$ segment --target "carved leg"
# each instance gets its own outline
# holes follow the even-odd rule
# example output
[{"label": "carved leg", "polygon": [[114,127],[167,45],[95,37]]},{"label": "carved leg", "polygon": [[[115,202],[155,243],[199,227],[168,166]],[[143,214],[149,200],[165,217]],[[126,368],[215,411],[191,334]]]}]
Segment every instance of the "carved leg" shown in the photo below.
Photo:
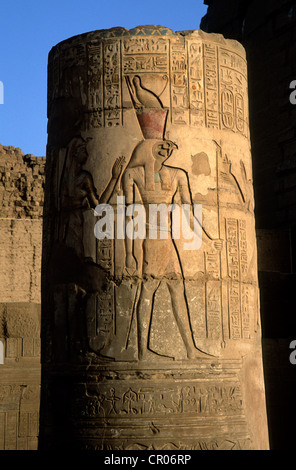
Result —
[{"label": "carved leg", "polygon": [[190,323],[188,308],[185,295],[185,290],[183,282],[180,280],[174,280],[166,282],[167,283],[171,297],[172,307],[175,319],[177,324],[187,352],[187,359],[208,358],[209,356],[196,348],[193,337],[193,334]]},{"label": "carved leg", "polygon": [[137,317],[138,339],[138,359],[141,361],[155,361],[166,360],[164,361],[175,359],[172,357],[159,354],[149,349],[149,338],[150,332],[151,320],[154,304],[154,297],[158,288],[160,284],[160,280],[151,280],[142,282],[141,291],[137,308]]},{"label": "carved leg", "polygon": [[159,281],[154,280],[152,281],[143,281],[140,295],[137,308],[137,318],[138,340],[138,356],[139,360],[145,359],[149,353],[148,347],[150,326],[153,307],[154,296],[159,285]]}]

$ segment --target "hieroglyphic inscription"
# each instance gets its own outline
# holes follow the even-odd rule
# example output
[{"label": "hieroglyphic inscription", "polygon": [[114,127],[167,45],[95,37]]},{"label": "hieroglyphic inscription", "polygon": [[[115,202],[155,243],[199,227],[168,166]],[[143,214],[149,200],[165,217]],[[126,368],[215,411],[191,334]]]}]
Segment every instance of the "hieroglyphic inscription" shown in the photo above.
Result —
[{"label": "hieroglyphic inscription", "polygon": [[[105,290],[96,296],[96,335],[101,335],[105,339],[112,331],[114,320],[114,287],[112,283],[108,283]],[[107,239],[97,240],[97,263],[111,274],[113,274],[114,258],[114,249],[113,240]]]},{"label": "hieroglyphic inscription", "polygon": [[242,338],[246,339],[250,339],[250,314],[251,304],[250,306],[251,293],[254,287],[246,284],[248,271],[247,241],[247,235],[246,231],[247,227],[246,220],[238,220],[239,249],[240,276],[241,302],[242,329]]},{"label": "hieroglyphic inscription", "polygon": [[229,51],[223,48],[219,48],[219,66],[221,97],[221,121],[222,127],[245,133],[245,104],[243,96],[245,95],[246,91],[247,76],[246,73],[246,62],[233,51]]},{"label": "hieroglyphic inscription", "polygon": [[36,450],[38,445],[39,421],[39,413],[38,406],[40,389],[39,385],[26,385],[23,383],[19,384],[0,385],[0,450]]},{"label": "hieroglyphic inscription", "polygon": [[208,281],[206,284],[206,302],[207,334],[208,339],[219,339],[221,335],[221,302],[220,281]]},{"label": "hieroglyphic inscription", "polygon": [[[246,62],[236,54],[214,44],[193,42],[187,41],[187,48],[181,44],[171,44],[172,108],[178,118],[171,121],[177,124],[187,123],[184,103],[189,99],[190,125],[205,126],[209,128],[226,128],[245,133],[245,108],[244,95],[246,91]],[[186,77],[185,69],[189,75]],[[221,109],[221,120],[220,117],[220,107]]]},{"label": "hieroglyphic inscription", "polygon": [[247,276],[248,267],[247,248],[247,240],[246,225],[246,221],[244,220],[240,220],[238,221],[239,237],[239,254],[240,272],[240,276],[242,281],[245,281]]},{"label": "hieroglyphic inscription", "polygon": [[188,84],[187,61],[187,55],[185,45],[182,43],[171,43],[170,57],[171,75],[171,100],[172,108],[171,119],[173,124],[180,124],[185,125],[189,124],[188,94]]},{"label": "hieroglyphic inscription", "polygon": [[229,308],[230,338],[235,340],[241,338],[241,323],[240,300],[240,287],[239,282],[232,281],[229,285]]},{"label": "hieroglyphic inscription", "polygon": [[242,335],[243,339],[249,339],[251,335],[250,328],[250,307],[251,309],[250,302],[250,296],[251,292],[250,292],[253,287],[246,284],[242,284],[241,287],[241,301],[242,323]]},{"label": "hieroglyphic inscription", "polygon": [[239,280],[240,276],[239,253],[238,225],[238,221],[235,219],[227,219],[226,222],[227,246],[228,275],[232,280],[237,281]]},{"label": "hieroglyphic inscription", "polygon": [[235,112],[236,124],[238,131],[242,132],[243,134],[245,126],[244,105],[244,101],[243,96],[238,93],[237,92],[235,99]]},{"label": "hieroglyphic inscription", "polygon": [[121,69],[121,46],[120,42],[109,42],[104,44],[104,100],[105,122],[105,126],[108,127],[118,126],[122,124],[122,114]]},{"label": "hieroglyphic inscription", "polygon": [[[126,451],[136,450],[163,451],[189,451],[224,450],[228,451],[233,450],[252,450],[252,441],[247,432],[246,435],[239,438],[233,435],[228,438],[205,438],[201,440],[197,439],[186,439],[182,440],[170,439],[169,441],[166,439],[161,440],[159,439],[151,444],[151,439],[146,440],[137,439],[133,442],[125,443],[116,442],[108,444],[108,450],[119,451],[125,450]],[[105,440],[97,442],[89,442],[83,446],[82,450],[94,451],[105,450]]]},{"label": "hieroglyphic inscription", "polygon": [[103,59],[102,44],[90,43],[88,46],[88,119],[87,128],[94,128],[101,127],[104,125],[103,114],[103,72],[102,74],[103,66]]},{"label": "hieroglyphic inscription", "polygon": [[242,338],[246,339],[250,339],[250,290],[253,287],[246,284],[248,268],[247,245],[246,220],[228,219],[226,221],[227,247],[227,252],[228,274],[231,279],[229,283],[229,310],[230,336],[233,340]]},{"label": "hieroglyphic inscription", "polygon": [[100,240],[96,239],[97,247],[97,254],[96,256],[97,260],[97,264],[98,264],[111,273],[112,273],[113,268],[113,264],[114,248],[113,240],[105,238],[105,239]]},{"label": "hieroglyphic inscription", "polygon": [[211,384],[201,383],[197,385],[177,386],[170,385],[165,386],[160,384],[158,387],[152,386],[144,386],[134,389],[130,387],[124,390],[121,386],[112,386],[109,388],[102,384],[99,387],[90,385],[87,392],[88,402],[80,405],[85,406],[84,413],[89,416],[102,416],[106,417],[117,416],[134,416],[139,415],[143,416],[184,415],[193,413],[196,415],[219,415],[228,414],[237,415],[243,413],[243,405],[240,387],[239,383],[222,384]]},{"label": "hieroglyphic inscription", "polygon": [[103,340],[102,344],[105,345],[105,340],[113,330],[114,315],[113,308],[113,303],[114,296],[113,287],[109,286],[106,292],[103,293],[96,297],[96,309],[97,313],[96,330],[96,334],[101,336]]},{"label": "hieroglyphic inscription", "polygon": [[202,126],[219,128],[218,67],[217,46],[209,43],[202,44],[198,42],[186,41],[186,44],[178,43],[171,43],[171,50],[170,58],[171,68],[171,82],[172,122],[175,124],[190,124],[196,126]]},{"label": "hieroglyphic inscription", "polygon": [[[181,42],[169,37],[147,36],[137,37],[124,37],[120,40],[107,39],[100,41],[93,40],[85,44],[73,44],[60,50],[58,55],[53,53],[49,65],[49,85],[48,92],[49,102],[61,96],[77,96],[77,90],[80,86],[80,99],[87,104],[88,114],[88,128],[106,126],[110,127],[122,125],[121,94],[121,75],[153,73],[171,74],[171,117],[172,123],[214,128],[226,128],[246,134],[247,114],[245,98],[247,87],[246,61],[235,52],[227,49],[221,45],[186,38]],[[67,81],[67,70],[75,67],[77,74],[76,80]],[[87,84],[80,72],[87,62],[89,66],[88,71]]]},{"label": "hieroglyphic inscription", "polygon": [[168,41],[162,38],[157,37],[153,38],[145,37],[132,38],[123,39],[123,50],[124,54],[151,53],[166,54],[168,50]]},{"label": "hieroglyphic inscription", "polygon": [[228,90],[224,90],[221,94],[221,104],[222,122],[225,128],[233,129],[234,125],[234,97],[232,91]]},{"label": "hieroglyphic inscription", "polygon": [[240,287],[239,280],[240,276],[239,263],[238,230],[238,224],[236,219],[227,219],[226,222],[227,248],[228,274],[231,279],[232,279],[229,284],[229,316],[230,338],[233,339],[241,339],[241,326],[240,303]]},{"label": "hieroglyphic inscription", "polygon": [[61,60],[63,67],[63,68],[67,68],[85,66],[86,58],[86,45],[81,43],[77,43],[79,44],[75,44],[71,47],[65,48],[61,54]]},{"label": "hieroglyphic inscription", "polygon": [[203,47],[204,49],[204,70],[205,92],[206,121],[207,128],[219,128],[219,110],[218,87],[218,83],[217,46],[211,43],[204,43]]},{"label": "hieroglyphic inscription", "polygon": [[189,87],[189,97],[190,119],[190,125],[204,127],[205,123],[204,91],[203,80],[204,80],[203,73],[203,52],[202,43],[196,42],[188,42],[188,65]]},{"label": "hieroglyphic inscription", "polygon": [[80,99],[83,104],[85,104],[86,100],[85,92],[86,82],[83,72],[87,61],[87,57],[86,44],[75,44],[70,47],[61,48],[60,54],[54,56],[53,62],[49,65],[49,74],[52,74],[53,89],[51,89],[51,94],[50,99],[75,97]]},{"label": "hieroglyphic inscription", "polygon": [[218,252],[214,252],[210,253],[208,251],[205,255],[206,274],[217,280],[207,281],[206,284],[206,336],[210,339],[220,339],[222,331],[221,318],[221,307],[222,309],[221,293],[220,268],[221,263],[220,256]]},{"label": "hieroglyphic inscription", "polygon": [[14,359],[22,357],[38,357],[40,353],[40,338],[35,338],[6,338],[4,343],[5,347],[5,358],[14,358]]},{"label": "hieroglyphic inscription", "polygon": [[205,253],[205,260],[206,270],[207,274],[212,275],[210,276],[216,279],[219,279],[220,275],[220,266],[221,262],[219,254],[216,250],[215,252],[209,252]]},{"label": "hieroglyphic inscription", "polygon": [[159,73],[168,73],[168,41],[160,38],[135,38],[133,39],[124,39],[122,44],[123,46],[123,73],[125,74],[154,72]]}]

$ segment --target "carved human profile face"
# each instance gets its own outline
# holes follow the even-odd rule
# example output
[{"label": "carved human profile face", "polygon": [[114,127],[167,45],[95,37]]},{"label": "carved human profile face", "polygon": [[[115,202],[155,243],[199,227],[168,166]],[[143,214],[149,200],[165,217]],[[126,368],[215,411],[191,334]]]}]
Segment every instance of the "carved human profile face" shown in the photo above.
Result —
[{"label": "carved human profile face", "polygon": [[75,155],[76,160],[79,164],[83,164],[86,163],[88,157],[88,153],[86,148],[86,144],[84,143],[83,143],[76,148]]}]

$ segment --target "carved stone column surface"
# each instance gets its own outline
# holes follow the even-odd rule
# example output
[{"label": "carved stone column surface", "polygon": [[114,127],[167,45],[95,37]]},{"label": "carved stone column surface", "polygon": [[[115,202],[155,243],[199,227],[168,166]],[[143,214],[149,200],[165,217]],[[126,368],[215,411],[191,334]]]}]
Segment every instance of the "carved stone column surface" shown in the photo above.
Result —
[{"label": "carved stone column surface", "polygon": [[[261,357],[261,335],[258,299],[257,260],[248,113],[247,68],[244,49],[238,42],[200,31],[175,32],[162,26],[140,26],[133,29],[116,28],[88,33],[74,37],[55,46],[49,54],[48,79],[48,145],[47,149],[42,282],[42,386],[40,448],[121,449],[268,449],[268,442],[264,384]],[[185,220],[191,222],[191,233]]]}]

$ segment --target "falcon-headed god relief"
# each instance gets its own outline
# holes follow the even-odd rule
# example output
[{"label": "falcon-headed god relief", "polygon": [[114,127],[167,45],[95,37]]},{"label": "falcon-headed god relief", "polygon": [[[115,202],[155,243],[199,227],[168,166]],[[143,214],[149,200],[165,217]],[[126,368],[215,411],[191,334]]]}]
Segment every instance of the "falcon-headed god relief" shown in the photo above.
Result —
[{"label": "falcon-headed god relief", "polygon": [[[175,203],[175,196],[179,196],[181,204],[191,207],[191,221],[193,216],[193,206],[188,176],[184,170],[170,165],[166,163],[173,152],[178,149],[177,144],[165,138],[165,126],[167,115],[159,98],[146,88],[141,87],[141,78],[136,76],[133,80],[135,95],[131,95],[143,106],[137,109],[137,116],[144,138],[135,148],[122,177],[122,186],[127,205],[134,203],[134,192],[136,187],[146,212],[146,226],[150,228],[149,209],[156,204],[169,208]],[[142,261],[140,294],[136,309],[138,340],[138,360],[158,360],[161,356],[152,351],[149,346],[149,337],[154,297],[161,283],[165,282],[169,290],[174,317],[186,349],[187,359],[194,359],[209,356],[196,347],[193,337],[184,283],[184,274],[178,250],[172,235],[172,225],[168,210],[168,225],[161,225],[158,219],[154,228],[155,233],[152,239],[147,232],[142,247]],[[126,268],[129,275],[135,272],[138,263],[133,254],[133,240],[127,236],[125,240],[126,256]],[[163,230],[167,230],[167,236],[163,238]],[[217,241],[216,245],[220,250],[221,244]],[[209,240],[213,239],[204,231]],[[132,219],[127,216],[127,224]]]}]

